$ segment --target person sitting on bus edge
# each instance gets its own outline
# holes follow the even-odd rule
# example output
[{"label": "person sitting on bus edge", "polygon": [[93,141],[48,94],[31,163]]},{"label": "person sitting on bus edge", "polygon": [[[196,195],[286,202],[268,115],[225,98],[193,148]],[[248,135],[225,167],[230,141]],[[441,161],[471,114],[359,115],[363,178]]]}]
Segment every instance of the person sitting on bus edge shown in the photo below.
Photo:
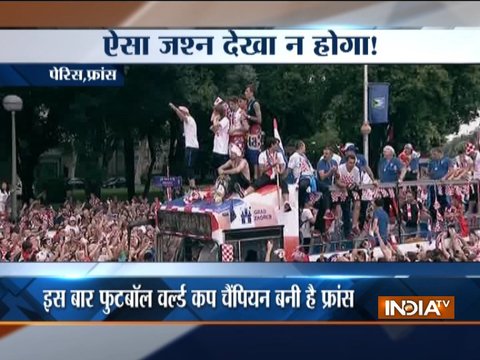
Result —
[{"label": "person sitting on bus edge", "polygon": [[230,184],[229,193],[232,193],[234,189],[242,197],[244,190],[250,186],[250,171],[248,162],[242,157],[242,151],[237,145],[233,144],[230,147],[230,159],[224,164],[218,168],[218,173],[220,176],[225,175],[230,175]]},{"label": "person sitting on bus edge", "polygon": [[258,160],[261,176],[245,191],[243,195],[246,196],[267,185],[279,183],[282,193],[284,205],[284,211],[287,212],[292,210],[288,201],[289,193],[287,182],[282,176],[282,174],[285,170],[286,166],[284,158],[278,149],[278,141],[273,138],[267,138],[265,144],[267,149],[260,153]]},{"label": "person sitting on bus edge", "polygon": [[288,163],[288,169],[289,175],[294,184],[298,184],[299,194],[299,209],[303,209],[308,196],[307,192],[309,187],[311,193],[317,192],[317,187],[314,169],[306,155],[306,144],[302,141],[298,141],[295,146],[296,152],[290,156]]}]

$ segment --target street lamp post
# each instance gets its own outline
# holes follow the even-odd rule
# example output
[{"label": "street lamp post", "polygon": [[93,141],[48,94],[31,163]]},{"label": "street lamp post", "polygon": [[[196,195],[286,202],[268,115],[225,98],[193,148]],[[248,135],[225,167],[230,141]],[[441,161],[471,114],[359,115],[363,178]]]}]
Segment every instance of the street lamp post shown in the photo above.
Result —
[{"label": "street lamp post", "polygon": [[369,124],[368,117],[368,65],[364,65],[364,118],[363,123],[361,128],[361,132],[363,136],[363,146],[364,156],[366,160],[367,164],[369,164],[369,135],[371,132],[371,128]]},{"label": "street lamp post", "polygon": [[7,95],[3,100],[3,106],[5,110],[11,113],[12,125],[12,131],[11,135],[12,141],[12,181],[11,185],[13,190],[12,191],[12,210],[11,208],[13,222],[16,222],[17,218],[17,161],[16,138],[15,113],[21,111],[23,108],[23,102],[21,98],[15,95]]}]

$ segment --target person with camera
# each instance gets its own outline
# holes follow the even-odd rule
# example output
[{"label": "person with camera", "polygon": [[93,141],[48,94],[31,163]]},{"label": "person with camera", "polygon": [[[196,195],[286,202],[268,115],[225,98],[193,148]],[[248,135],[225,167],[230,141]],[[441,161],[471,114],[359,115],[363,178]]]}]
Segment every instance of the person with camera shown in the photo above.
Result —
[{"label": "person with camera", "polygon": [[[340,165],[336,174],[336,184],[344,193],[340,200],[341,210],[342,208],[343,228],[344,236],[349,239],[353,239],[354,236],[352,230],[359,233],[359,217],[360,209],[361,191],[359,188],[361,181],[360,171],[356,164],[356,157],[352,154],[348,155],[345,163]],[[353,216],[352,213],[352,207],[353,209]]]}]

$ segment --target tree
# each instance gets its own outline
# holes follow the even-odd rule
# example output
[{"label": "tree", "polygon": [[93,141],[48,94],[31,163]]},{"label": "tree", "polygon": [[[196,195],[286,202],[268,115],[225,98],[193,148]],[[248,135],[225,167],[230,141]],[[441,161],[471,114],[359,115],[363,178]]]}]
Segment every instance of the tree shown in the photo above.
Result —
[{"label": "tree", "polygon": [[[64,116],[72,99],[74,94],[72,89],[44,88],[40,89],[27,88],[25,89],[4,89],[4,93],[0,95],[3,98],[6,94],[15,93],[23,99],[24,106],[22,111],[16,114],[17,145],[18,157],[18,173],[22,181],[22,197],[23,201],[27,201],[33,197],[34,171],[38,163],[40,155],[46,151],[57,146],[62,135],[61,124],[64,120]],[[8,114],[2,110],[2,122],[7,122]],[[8,130],[12,131],[9,125]]]}]

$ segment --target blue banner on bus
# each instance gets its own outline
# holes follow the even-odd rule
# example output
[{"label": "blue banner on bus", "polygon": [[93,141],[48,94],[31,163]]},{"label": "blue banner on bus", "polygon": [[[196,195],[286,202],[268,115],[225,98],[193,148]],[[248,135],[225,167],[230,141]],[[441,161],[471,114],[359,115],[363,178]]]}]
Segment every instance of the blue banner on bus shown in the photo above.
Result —
[{"label": "blue banner on bus", "polygon": [[156,187],[163,188],[181,188],[182,184],[182,178],[180,177],[174,177],[158,176],[154,176],[152,180],[152,182]]}]

